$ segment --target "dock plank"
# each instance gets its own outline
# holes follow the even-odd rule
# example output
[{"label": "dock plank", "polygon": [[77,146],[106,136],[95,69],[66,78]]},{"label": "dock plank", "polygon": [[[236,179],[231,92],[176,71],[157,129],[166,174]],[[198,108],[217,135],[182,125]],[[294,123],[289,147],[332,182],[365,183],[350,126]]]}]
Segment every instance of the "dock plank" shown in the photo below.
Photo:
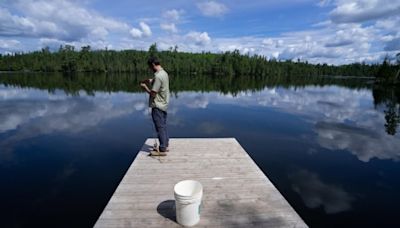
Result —
[{"label": "dock plank", "polygon": [[153,140],[148,138],[138,154],[100,216],[95,225],[96,228],[109,227],[181,227],[175,220],[173,186],[178,182],[185,179],[192,179],[200,181],[203,186],[202,210],[200,223],[195,227],[308,227],[305,223],[259,168],[247,153],[234,138],[202,139],[185,138],[185,139],[170,139],[170,151],[166,157],[154,158],[148,156]]}]

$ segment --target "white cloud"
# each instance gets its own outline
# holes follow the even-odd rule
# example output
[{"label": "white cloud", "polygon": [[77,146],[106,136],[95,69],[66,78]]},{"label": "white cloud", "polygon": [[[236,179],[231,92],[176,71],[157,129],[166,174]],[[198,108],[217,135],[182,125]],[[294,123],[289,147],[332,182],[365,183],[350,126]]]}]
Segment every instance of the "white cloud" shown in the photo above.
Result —
[{"label": "white cloud", "polygon": [[335,64],[339,64],[366,61],[376,61],[380,58],[381,54],[371,53],[370,48],[375,39],[380,39],[379,33],[374,27],[363,27],[359,24],[330,24],[321,28],[296,32],[285,33],[278,37],[272,37],[266,38],[260,41],[261,46],[266,56],[271,56],[275,53],[279,53],[279,58],[288,59],[295,59],[299,58],[314,63],[318,63],[325,62]]},{"label": "white cloud", "polygon": [[376,25],[377,29],[378,28],[384,29],[389,31],[395,33],[399,32],[400,22],[400,16],[396,16],[388,19],[382,19],[377,21],[375,25]]},{"label": "white cloud", "polygon": [[393,39],[387,42],[384,48],[385,51],[399,51],[400,49],[400,37]]},{"label": "white cloud", "polygon": [[166,31],[173,33],[177,33],[178,31],[178,29],[177,29],[175,24],[173,23],[161,23],[160,26],[160,28]]},{"label": "white cloud", "polygon": [[[158,37],[153,42],[159,43],[161,49],[167,49],[172,46],[178,45],[180,51],[195,52],[200,52],[204,51],[219,52],[238,50],[243,54],[259,54],[271,58],[297,59],[306,60],[311,63],[347,64],[347,63],[360,62],[374,63],[378,61],[380,62],[387,53],[383,50],[384,46],[393,47],[394,42],[388,43],[398,37],[396,34],[392,35],[381,36],[380,30],[372,26],[364,27],[359,24],[335,24],[333,23],[323,27],[304,31],[284,33],[275,37],[254,37],[250,36],[244,37],[218,38],[211,38],[207,32],[190,32],[184,35],[175,34],[174,36]],[[151,42],[142,43],[141,49],[147,49]],[[168,27],[164,26],[164,30]],[[168,28],[173,31],[173,28]]]},{"label": "white cloud", "polygon": [[188,32],[190,33],[186,34],[186,38],[190,41],[194,42],[196,45],[203,46],[209,44],[211,42],[211,38],[209,36],[207,32],[201,32],[203,33],[197,32]]},{"label": "white cloud", "polygon": [[70,45],[74,46],[78,51],[80,47],[90,45],[92,49],[103,49],[107,48],[108,49],[112,49],[114,48],[112,44],[111,45],[108,41],[98,40],[89,40],[79,41],[67,42],[62,40],[46,38],[43,38],[39,39],[39,46],[36,48],[41,48],[48,47],[52,50],[58,50],[61,44],[62,45]]},{"label": "white cloud", "polygon": [[319,0],[321,1],[317,4],[322,7],[330,5],[334,0]]},{"label": "white cloud", "polygon": [[64,44],[64,42],[60,40],[56,39],[48,38],[41,38],[39,41],[41,47],[49,47],[53,49],[55,49],[59,47],[59,46]]},{"label": "white cloud", "polygon": [[163,13],[163,17],[168,20],[177,21],[179,21],[181,17],[181,16],[184,11],[180,10],[172,9],[173,10],[169,10]]},{"label": "white cloud", "polygon": [[163,37],[158,38],[156,42],[167,49],[172,46],[178,45],[180,51],[197,52],[207,51],[216,52],[221,52],[238,50],[243,54],[259,54],[271,58],[299,59],[306,60],[312,63],[324,63],[339,64],[355,62],[373,62],[378,61],[387,53],[381,52],[370,52],[373,43],[375,39],[381,39],[376,29],[370,27],[364,28],[360,25],[354,24],[343,24],[339,25],[333,24],[332,27],[328,27],[297,32],[285,33],[276,37],[264,37],[266,38],[248,36],[244,37],[220,38],[210,38],[208,33],[190,32],[183,36]]},{"label": "white cloud", "polygon": [[0,49],[14,50],[19,48],[21,43],[17,40],[11,39],[5,39],[7,40],[0,39]]},{"label": "white cloud", "polygon": [[141,24],[139,24],[143,33],[144,36],[147,37],[151,36],[152,34],[152,32],[150,28],[146,23],[142,22],[139,23]]},{"label": "white cloud", "polygon": [[136,28],[132,28],[130,31],[130,35],[131,34],[133,38],[141,38],[143,36],[143,32],[140,30]]},{"label": "white cloud", "polygon": [[294,191],[298,193],[303,200],[306,206],[310,208],[316,208],[323,207],[324,211],[328,214],[332,214],[341,212],[346,211],[351,209],[351,204],[354,199],[350,194],[340,187],[332,184],[327,184],[322,181],[316,173],[311,172],[307,170],[300,170],[288,176],[292,183],[292,187]]},{"label": "white cloud", "polygon": [[0,9],[0,35],[11,36],[30,35],[34,33],[35,26],[29,19],[15,15],[12,15],[7,9],[1,8]]},{"label": "white cloud", "polygon": [[200,10],[204,16],[214,17],[218,17],[223,15],[227,13],[228,9],[224,4],[216,2],[217,1],[209,1],[205,2],[202,2],[197,4],[197,6]]},{"label": "white cloud", "polygon": [[338,0],[334,2],[335,7],[330,13],[332,20],[337,23],[346,23],[363,22],[376,19],[388,17],[399,14],[400,10],[400,1],[386,0]]},{"label": "white cloud", "polygon": [[140,38],[148,37],[152,35],[152,32],[150,28],[146,23],[142,22],[139,23],[140,29],[134,28],[133,27],[130,31],[130,33],[132,37],[137,39]]},{"label": "white cloud", "polygon": [[88,10],[74,1],[61,0],[49,1],[40,0],[36,1],[32,0],[18,0],[10,3],[10,8],[13,7],[16,11],[21,13],[21,15],[12,14],[8,9],[0,8],[0,35],[12,36],[33,37],[57,39],[68,41],[78,41],[82,39],[103,39],[108,35],[110,31],[117,32],[129,32],[129,25],[111,18],[104,17],[93,11]]},{"label": "white cloud", "polygon": [[263,45],[268,46],[274,45],[274,43],[275,43],[273,39],[269,38],[265,39],[263,39],[262,42]]},{"label": "white cloud", "polygon": [[[46,45],[56,48],[61,44],[69,44],[81,46],[89,44],[94,48],[134,49],[147,50],[151,43],[156,42],[166,49],[172,46],[178,45],[181,51],[195,52],[208,51],[214,52],[238,50],[243,54],[257,54],[264,55],[268,58],[277,58],[300,59],[315,63],[345,64],[364,61],[368,63],[374,63],[381,60],[386,54],[393,55],[400,50],[400,16],[394,14],[392,9],[398,9],[400,3],[396,1],[380,0],[367,1],[363,0],[325,0],[320,2],[321,7],[332,11],[318,23],[314,21],[308,29],[278,34],[274,36],[264,37],[251,33],[247,36],[234,36],[236,29],[232,29],[232,34],[227,33],[225,37],[214,36],[210,38],[209,34],[220,34],[220,31],[210,30],[200,33],[187,31],[196,31],[189,15],[187,21],[183,21],[183,13],[190,7],[197,6],[205,16],[218,17],[225,15],[229,10],[226,1],[210,1],[202,0],[197,2],[169,3],[166,7],[171,10],[153,9],[154,15],[134,14],[130,20],[139,22],[133,27],[120,19],[103,16],[98,12],[90,9],[90,5],[87,1],[65,0],[48,1],[44,0],[18,0],[14,1],[8,0],[0,5],[0,36],[9,37],[20,42],[20,45],[7,45],[3,42],[0,52],[4,53],[8,52],[37,50]],[[236,11],[246,9],[250,16],[252,10],[262,7],[285,7],[293,2],[285,0],[283,2],[261,1],[235,4],[229,7]],[[296,1],[296,4],[310,4],[309,0]],[[150,26],[159,24],[155,27],[156,37]],[[141,9],[147,12],[146,4]],[[213,26],[209,29],[220,29]],[[158,31],[165,30],[170,34]],[[144,39],[153,36],[152,40]],[[133,43],[131,38],[137,39]]]}]

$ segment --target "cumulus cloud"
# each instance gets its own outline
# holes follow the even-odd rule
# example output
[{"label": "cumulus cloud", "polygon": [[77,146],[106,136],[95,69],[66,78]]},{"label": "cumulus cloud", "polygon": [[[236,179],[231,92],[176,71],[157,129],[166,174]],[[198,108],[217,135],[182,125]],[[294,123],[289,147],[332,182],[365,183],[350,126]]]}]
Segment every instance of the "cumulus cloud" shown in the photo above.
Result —
[{"label": "cumulus cloud", "polygon": [[243,54],[257,54],[266,56],[268,58],[297,59],[307,60],[311,63],[323,63],[340,64],[364,61],[368,63],[379,61],[386,53],[382,52],[374,53],[370,52],[374,40],[383,38],[372,28],[364,28],[360,25],[354,24],[344,24],[338,25],[334,24],[333,27],[322,28],[320,29],[286,33],[276,37],[256,37],[248,36],[244,37],[216,38],[211,39],[208,33],[190,32],[183,36],[165,37],[158,39],[157,42],[166,49],[177,44],[180,50],[191,52],[199,52],[203,51],[220,52],[238,50]]},{"label": "cumulus cloud", "polygon": [[363,22],[376,19],[398,15],[400,11],[400,1],[382,0],[376,0],[372,1],[368,0],[338,0],[333,2],[335,8],[331,11],[330,15],[332,20],[337,23],[346,23]]},{"label": "cumulus cloud", "polygon": [[[325,47],[338,47],[350,45],[356,42],[358,43],[362,42],[366,42],[369,40],[365,39],[369,36],[361,33],[365,32],[365,31],[359,27],[354,27],[350,29],[341,29],[337,30],[335,36],[330,38],[325,44]],[[362,36],[363,40],[359,40],[360,38]],[[355,39],[356,36],[358,40]]]},{"label": "cumulus cloud", "polygon": [[77,41],[84,38],[99,39],[103,39],[108,35],[110,31],[121,32],[125,32],[129,31],[129,25],[111,18],[104,17],[95,12],[87,10],[76,2],[72,1],[62,0],[48,1],[40,0],[36,1],[32,0],[18,0],[9,4],[21,15],[12,14],[8,9],[0,8],[0,35],[13,36],[50,38],[68,41]]},{"label": "cumulus cloud", "polygon": [[34,35],[34,32],[35,26],[32,21],[26,18],[15,15],[13,15],[6,9],[0,7],[0,35],[9,36],[33,35]]},{"label": "cumulus cloud", "polygon": [[178,31],[178,29],[177,29],[175,24],[173,23],[161,23],[160,26],[160,28],[168,32],[175,33],[179,32]]},{"label": "cumulus cloud", "polygon": [[316,173],[311,172],[307,170],[299,170],[299,171],[288,176],[291,181],[293,190],[298,193],[303,200],[306,206],[310,208],[317,208],[322,207],[327,214],[333,214],[349,210],[351,209],[351,204],[354,200],[354,197],[353,197],[341,187],[331,184],[324,183]]},{"label": "cumulus cloud", "polygon": [[320,28],[296,32],[289,32],[277,37],[267,37],[260,40],[261,48],[258,52],[265,53],[268,57],[273,57],[277,56],[282,59],[295,59],[299,58],[314,63],[318,63],[325,62],[335,64],[340,64],[365,61],[370,62],[377,61],[381,54],[371,53],[371,45],[376,44],[375,40],[380,39],[378,30],[372,27],[364,27],[359,24],[329,24]]},{"label": "cumulus cloud", "polygon": [[134,38],[142,38],[143,36],[143,32],[140,30],[136,28],[132,28],[130,31],[131,36]]},{"label": "cumulus cloud", "polygon": [[387,42],[384,48],[385,51],[399,51],[400,49],[400,37],[396,38],[395,38]]},{"label": "cumulus cloud", "polygon": [[275,43],[273,39],[269,38],[265,39],[263,39],[262,42],[263,45],[267,46],[274,45],[274,43]]},{"label": "cumulus cloud", "polygon": [[130,31],[131,36],[134,38],[139,38],[150,37],[152,34],[152,32],[150,28],[146,23],[142,22],[139,23],[140,29],[136,28],[132,28]]},{"label": "cumulus cloud", "polygon": [[163,13],[163,17],[168,20],[177,21],[179,21],[183,12],[185,11],[181,10],[171,9],[173,10],[169,10]]},{"label": "cumulus cloud", "polygon": [[71,45],[79,49],[80,47],[90,45],[92,49],[103,49],[107,48],[108,49],[112,49],[113,47],[114,46],[107,41],[103,40],[93,40],[77,41],[67,42],[62,40],[49,38],[40,38],[39,41],[39,46],[38,48],[48,47],[52,50],[58,50],[61,44],[62,45]]},{"label": "cumulus cloud", "polygon": [[202,2],[197,4],[197,6],[200,10],[204,16],[213,17],[217,17],[222,16],[227,13],[228,9],[224,4],[216,2],[217,1],[209,1],[205,2]]},{"label": "cumulus cloud", "polygon": [[150,28],[146,23],[142,22],[140,22],[140,27],[143,32],[143,35],[146,37],[148,37],[152,35],[152,32]]},{"label": "cumulus cloud", "polygon": [[319,47],[317,43],[312,43],[312,44],[300,47],[292,47],[286,48],[279,54],[279,58],[284,59],[293,59],[297,58],[302,59],[311,59],[315,58],[319,59],[321,58],[328,59],[332,58],[333,59],[337,58],[341,56],[340,53],[339,53],[335,51],[331,51],[322,47]]},{"label": "cumulus cloud", "polygon": [[317,4],[322,7],[330,5],[334,0],[319,0],[321,1]]},{"label": "cumulus cloud", "polygon": [[338,47],[350,45],[354,43],[355,42],[349,39],[347,40],[343,39],[345,40],[338,40],[331,42],[325,44],[325,47]]},{"label": "cumulus cloud", "polygon": [[186,38],[190,41],[195,43],[196,45],[203,46],[209,44],[211,42],[211,38],[209,36],[207,32],[201,32],[203,33],[197,32],[188,32],[190,33],[186,34]]},{"label": "cumulus cloud", "polygon": [[[362,0],[325,0],[320,2],[320,7],[329,7],[330,12],[320,22],[316,22],[307,29],[277,34],[273,37],[262,37],[258,35],[249,34],[243,37],[230,34],[229,38],[215,37],[209,38],[210,31],[204,32],[193,32],[178,34],[182,30],[191,31],[191,21],[186,22],[184,29],[180,29],[184,12],[188,5],[196,5],[203,15],[211,17],[220,17],[225,15],[230,9],[220,1],[211,1],[203,0],[196,3],[171,4],[169,10],[160,12],[160,8],[153,11],[158,17],[144,19],[146,15],[140,15],[142,19],[134,19],[142,22],[134,27],[119,19],[104,16],[93,10],[89,9],[90,5],[84,1],[58,0],[53,1],[43,0],[8,0],[0,6],[0,36],[9,37],[20,42],[18,46],[3,42],[1,52],[14,52],[18,50],[36,50],[44,46],[50,46],[56,48],[61,44],[70,44],[80,46],[90,44],[93,48],[134,49],[146,50],[155,41],[166,49],[172,46],[178,45],[181,51],[194,52],[209,51],[214,52],[238,50],[243,54],[256,54],[263,55],[268,58],[301,59],[313,63],[345,64],[355,62],[361,62],[374,63],[381,60],[386,54],[393,55],[398,52],[400,35],[400,17],[392,12],[399,9],[399,1],[379,0],[370,1]],[[157,28],[166,31],[171,34],[157,33],[153,40],[143,39],[153,35],[150,25],[158,24]],[[267,3],[257,1],[252,4],[251,9],[265,7]],[[29,42],[20,40],[21,37],[28,38]],[[235,4],[235,10],[241,8]],[[132,38],[137,40],[132,43]]]},{"label": "cumulus cloud", "polygon": [[4,40],[5,39],[0,39],[0,49],[13,50],[19,49],[21,43],[17,40],[12,39],[8,39]]},{"label": "cumulus cloud", "polygon": [[375,24],[376,27],[382,29],[384,29],[388,31],[393,34],[395,34],[399,32],[398,28],[400,27],[400,16],[394,16],[394,17],[383,19],[377,20],[377,22]]}]

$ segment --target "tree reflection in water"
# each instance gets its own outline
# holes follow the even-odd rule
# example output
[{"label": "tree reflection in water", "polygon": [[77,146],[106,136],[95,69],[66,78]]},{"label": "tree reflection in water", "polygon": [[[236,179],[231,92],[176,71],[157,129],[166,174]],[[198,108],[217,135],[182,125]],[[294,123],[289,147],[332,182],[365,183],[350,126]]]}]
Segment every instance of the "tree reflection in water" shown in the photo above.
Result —
[{"label": "tree reflection in water", "polygon": [[386,86],[382,85],[377,85],[373,87],[372,93],[374,100],[374,104],[376,108],[383,108],[386,122],[384,126],[386,131],[390,135],[396,135],[398,127],[400,123],[400,87],[391,85]]}]

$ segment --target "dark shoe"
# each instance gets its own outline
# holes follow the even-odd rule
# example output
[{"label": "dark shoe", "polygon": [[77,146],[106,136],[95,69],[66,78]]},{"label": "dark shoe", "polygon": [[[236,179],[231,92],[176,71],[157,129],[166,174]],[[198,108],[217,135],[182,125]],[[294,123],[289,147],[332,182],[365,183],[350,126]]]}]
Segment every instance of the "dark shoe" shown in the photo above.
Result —
[{"label": "dark shoe", "polygon": [[155,151],[151,151],[150,154],[150,156],[166,156],[167,155],[166,152]]},{"label": "dark shoe", "polygon": [[157,151],[164,152],[169,152],[169,148],[167,147],[165,151],[160,151],[159,148],[160,147],[153,147],[152,151]]}]

